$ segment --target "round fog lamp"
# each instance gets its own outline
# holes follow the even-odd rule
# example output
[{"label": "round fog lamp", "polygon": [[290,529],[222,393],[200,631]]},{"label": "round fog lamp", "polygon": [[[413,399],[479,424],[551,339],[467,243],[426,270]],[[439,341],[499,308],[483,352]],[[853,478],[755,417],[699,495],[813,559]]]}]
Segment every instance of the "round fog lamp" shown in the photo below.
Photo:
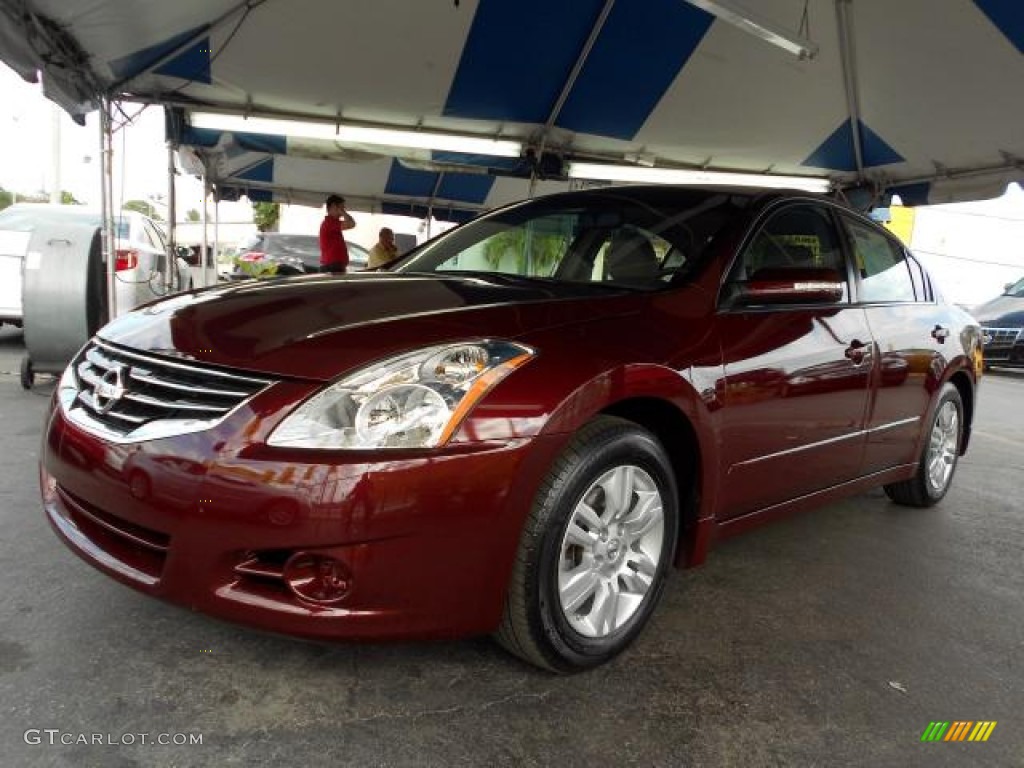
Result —
[{"label": "round fog lamp", "polygon": [[323,605],[329,605],[339,602],[348,594],[352,581],[351,571],[342,561],[329,556],[303,552],[299,552],[290,557],[284,566],[283,577],[290,590],[302,600]]}]

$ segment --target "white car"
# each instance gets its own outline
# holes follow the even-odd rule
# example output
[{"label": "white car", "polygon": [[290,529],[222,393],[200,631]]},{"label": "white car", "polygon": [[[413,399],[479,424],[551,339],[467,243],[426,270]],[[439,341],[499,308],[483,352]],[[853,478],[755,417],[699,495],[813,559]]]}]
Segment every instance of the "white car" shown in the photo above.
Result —
[{"label": "white car", "polygon": [[[187,263],[178,257],[171,261],[163,233],[151,219],[136,211],[121,211],[115,215],[116,311],[121,314],[149,301],[171,293],[191,288],[192,279]],[[0,212],[0,322],[21,326],[23,318],[22,295],[22,269],[32,233],[38,228],[49,225],[75,223],[101,225],[101,213],[97,210],[82,206],[29,203],[11,205]],[[168,271],[168,264],[174,264],[174,269]]]}]

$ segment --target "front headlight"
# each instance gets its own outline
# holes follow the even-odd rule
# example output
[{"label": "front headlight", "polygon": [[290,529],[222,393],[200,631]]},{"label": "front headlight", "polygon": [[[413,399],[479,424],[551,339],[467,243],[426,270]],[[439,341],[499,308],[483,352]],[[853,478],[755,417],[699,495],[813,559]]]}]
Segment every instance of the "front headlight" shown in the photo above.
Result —
[{"label": "front headlight", "polygon": [[454,433],[469,411],[487,392],[516,368],[530,360],[536,354],[532,349],[512,342],[483,341],[434,346],[372,364],[349,375],[319,392],[302,404],[276,427],[267,440],[270,446],[297,448],[361,450],[383,448],[430,448],[444,444]]}]

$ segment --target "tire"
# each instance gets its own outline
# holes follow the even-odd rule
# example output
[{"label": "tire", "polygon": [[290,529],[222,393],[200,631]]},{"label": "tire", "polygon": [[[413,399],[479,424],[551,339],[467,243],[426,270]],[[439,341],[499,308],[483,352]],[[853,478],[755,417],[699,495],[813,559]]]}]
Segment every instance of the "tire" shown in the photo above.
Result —
[{"label": "tire", "polygon": [[[509,585],[504,616],[495,638],[510,652],[539,667],[559,673],[581,671],[606,662],[625,649],[638,636],[655,608],[674,555],[678,528],[678,494],[670,460],[654,435],[630,421],[602,415],[583,427],[552,466],[539,489],[523,531]],[[628,489],[628,498],[614,499],[615,489]]]},{"label": "tire", "polygon": [[884,486],[885,491],[891,500],[899,505],[918,507],[930,507],[942,500],[951,485],[963,439],[964,425],[964,409],[959,391],[950,383],[946,383],[942,389],[930,418],[928,436],[915,475],[910,479]]},{"label": "tire", "polygon": [[35,376],[30,357],[27,354],[22,357],[20,368],[20,384],[24,390],[31,390],[34,385]]}]

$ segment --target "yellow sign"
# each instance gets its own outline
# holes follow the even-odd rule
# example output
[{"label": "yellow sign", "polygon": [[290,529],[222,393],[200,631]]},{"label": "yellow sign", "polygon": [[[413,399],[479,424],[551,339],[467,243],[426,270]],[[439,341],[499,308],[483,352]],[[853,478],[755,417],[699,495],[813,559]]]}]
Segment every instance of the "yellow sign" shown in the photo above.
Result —
[{"label": "yellow sign", "polygon": [[889,208],[891,219],[885,223],[886,228],[896,235],[906,246],[910,247],[912,238],[915,220],[915,209],[902,206],[893,205]]}]

